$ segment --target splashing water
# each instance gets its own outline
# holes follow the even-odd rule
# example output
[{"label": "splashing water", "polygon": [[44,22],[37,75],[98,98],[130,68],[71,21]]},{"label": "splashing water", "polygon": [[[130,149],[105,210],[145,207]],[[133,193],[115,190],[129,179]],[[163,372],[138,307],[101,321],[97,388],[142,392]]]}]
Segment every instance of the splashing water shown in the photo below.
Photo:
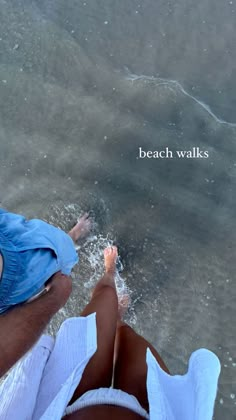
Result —
[{"label": "splashing water", "polygon": [[[63,318],[74,315],[74,311],[83,295],[83,289],[84,291],[84,295],[90,296],[91,292],[98,280],[104,273],[104,257],[103,253],[105,248],[114,244],[115,237],[114,239],[109,233],[105,235],[98,232],[99,228],[98,224],[93,219],[92,227],[92,231],[90,235],[75,247],[79,254],[80,264],[74,267],[72,277],[76,291],[76,297],[73,302],[70,309],[64,308],[60,312]],[[85,211],[80,205],[71,203],[66,205],[61,204],[51,206],[48,213],[44,220],[67,231],[72,227],[72,221],[74,224]],[[125,318],[128,323],[133,325],[136,324],[136,316],[134,308],[134,303],[136,302],[131,303],[131,299],[132,293],[131,289],[127,286],[125,278],[120,273],[116,272],[115,278],[118,300],[120,303],[125,294],[130,297],[130,304]],[[81,281],[77,281],[78,277]]]},{"label": "splashing water", "polygon": [[[110,238],[108,234],[105,238],[101,234],[89,236],[85,243],[83,249],[81,246],[81,260],[83,257],[83,262],[89,269],[92,273],[88,281],[83,284],[87,288],[92,288],[96,284],[97,280],[102,274],[104,270],[103,252],[106,247],[112,246],[114,241]],[[119,274],[121,273],[116,272],[115,279],[116,287],[119,300],[124,294],[129,294],[132,292],[128,287],[124,278]]]}]

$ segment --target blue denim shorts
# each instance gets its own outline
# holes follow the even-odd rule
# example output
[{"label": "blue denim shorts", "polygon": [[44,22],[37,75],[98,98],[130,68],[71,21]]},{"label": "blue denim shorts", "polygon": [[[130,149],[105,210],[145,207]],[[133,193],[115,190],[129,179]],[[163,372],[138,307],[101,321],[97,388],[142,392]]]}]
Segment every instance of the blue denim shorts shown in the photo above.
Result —
[{"label": "blue denim shorts", "polygon": [[43,221],[37,219],[27,220],[22,216],[8,212],[0,208],[0,250],[3,260],[3,268],[0,280],[0,313],[4,312],[14,305],[24,302],[43,289],[46,281],[55,273],[59,271],[65,274],[69,275],[73,267],[78,261],[78,256],[75,250],[74,244],[70,236],[63,231]]}]

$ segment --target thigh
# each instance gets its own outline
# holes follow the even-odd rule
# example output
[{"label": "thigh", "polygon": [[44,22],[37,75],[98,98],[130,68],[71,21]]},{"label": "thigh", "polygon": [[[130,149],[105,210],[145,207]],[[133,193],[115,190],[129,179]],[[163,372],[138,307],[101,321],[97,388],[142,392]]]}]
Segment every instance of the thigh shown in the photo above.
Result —
[{"label": "thigh", "polygon": [[155,349],[149,342],[139,335],[129,326],[123,323],[117,330],[116,345],[116,360],[114,374],[114,387],[122,390],[136,397],[143,408],[149,411],[149,407],[146,384],[147,378],[147,374],[146,353],[147,349],[149,347],[162,369],[169,373],[168,369],[158,353]]},{"label": "thigh", "polygon": [[102,387],[110,387],[111,385],[113,370],[113,366],[114,344],[116,332],[118,306],[116,290],[111,287],[105,286],[99,289],[93,296],[90,301],[81,314],[81,316],[86,316],[96,311],[97,337],[97,351],[91,359],[85,369],[81,380],[70,402],[70,404],[90,389],[94,389]]}]

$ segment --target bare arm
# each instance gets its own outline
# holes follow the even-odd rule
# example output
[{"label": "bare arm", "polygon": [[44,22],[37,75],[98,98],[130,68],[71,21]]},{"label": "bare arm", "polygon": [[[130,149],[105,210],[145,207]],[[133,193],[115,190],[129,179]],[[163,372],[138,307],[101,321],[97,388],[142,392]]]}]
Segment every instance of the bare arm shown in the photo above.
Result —
[{"label": "bare arm", "polygon": [[70,295],[72,287],[71,280],[70,278],[57,272],[53,277],[50,283],[51,287],[47,293],[31,303],[17,307],[0,317],[0,377],[6,373],[33,345],[43,332],[46,326],[52,317],[60,308],[64,306]]}]

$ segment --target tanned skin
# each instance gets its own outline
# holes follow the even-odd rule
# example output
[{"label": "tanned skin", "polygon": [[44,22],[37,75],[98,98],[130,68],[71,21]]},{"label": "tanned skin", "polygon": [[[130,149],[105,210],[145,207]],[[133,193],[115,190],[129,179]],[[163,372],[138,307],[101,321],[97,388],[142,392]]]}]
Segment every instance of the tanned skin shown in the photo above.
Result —
[{"label": "tanned skin", "polygon": [[[48,285],[50,288],[48,292],[30,303],[17,306],[0,316],[0,377],[4,375],[35,343],[39,338],[52,317],[57,311],[65,305],[72,291],[72,283],[70,277],[64,275],[59,272],[53,275]],[[74,242],[86,236],[89,232],[92,226],[92,221],[87,212],[81,217],[80,217],[74,227],[68,233]],[[0,280],[4,265],[3,259],[0,253]]]},{"label": "tanned skin", "polygon": [[72,291],[72,283],[70,277],[64,275],[60,273],[56,273],[49,283],[50,288],[48,292],[34,301],[30,303],[15,307],[4,314],[0,316],[0,377],[4,375],[35,343],[39,338],[43,332],[46,326],[52,317],[59,309],[65,305]]}]

